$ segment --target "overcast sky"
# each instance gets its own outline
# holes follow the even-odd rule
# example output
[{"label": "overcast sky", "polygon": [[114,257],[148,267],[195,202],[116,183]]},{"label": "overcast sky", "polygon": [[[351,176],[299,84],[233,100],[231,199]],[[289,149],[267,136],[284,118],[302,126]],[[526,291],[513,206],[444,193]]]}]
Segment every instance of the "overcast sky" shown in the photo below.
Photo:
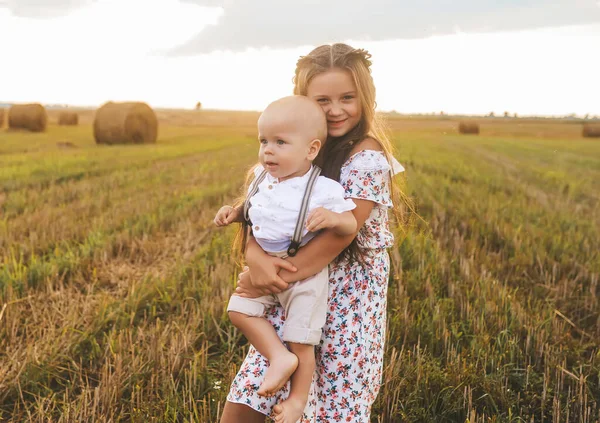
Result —
[{"label": "overcast sky", "polygon": [[600,22],[600,6],[597,0],[358,0],[297,1],[273,0],[226,0],[220,1],[184,0],[191,3],[207,6],[221,5],[223,12],[217,24],[205,27],[193,38],[174,50],[176,54],[184,55],[210,52],[216,49],[229,49],[241,51],[248,47],[292,47],[305,44],[321,44],[323,40],[366,40],[375,41],[395,39],[417,39],[435,35],[446,35],[461,31],[471,33],[502,31],[585,24]]},{"label": "overcast sky", "polygon": [[0,0],[0,38],[7,41],[3,46],[0,80],[4,81],[0,101],[59,103],[97,105],[109,100],[143,100],[155,106],[191,107],[199,100],[207,107],[234,109],[262,109],[270,100],[291,93],[291,79],[297,58],[319,44],[342,41],[370,50],[373,55],[373,70],[380,109],[406,112],[501,113],[506,110],[523,114],[600,114],[600,54],[600,0],[351,0],[307,1],[261,0]]}]

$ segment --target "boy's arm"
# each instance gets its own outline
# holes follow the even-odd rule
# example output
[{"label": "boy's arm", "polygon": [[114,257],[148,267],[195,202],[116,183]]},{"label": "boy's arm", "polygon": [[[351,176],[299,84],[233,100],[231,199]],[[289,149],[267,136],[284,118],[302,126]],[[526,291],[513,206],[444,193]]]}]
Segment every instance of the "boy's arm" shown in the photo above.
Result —
[{"label": "boy's arm", "polygon": [[318,207],[312,211],[307,218],[306,227],[308,231],[315,232],[321,229],[332,229],[335,234],[342,236],[349,235],[357,232],[357,221],[353,213],[349,211],[338,213],[328,210],[322,207]]},{"label": "boy's arm", "polygon": [[357,228],[357,223],[356,219],[351,211],[347,211],[342,213],[336,213],[338,216],[338,223],[332,227],[333,231],[338,235],[343,236],[350,235],[355,233]]},{"label": "boy's arm", "polygon": [[227,205],[220,208],[215,217],[214,222],[217,227],[226,226],[232,223],[237,222],[243,222],[243,206],[234,207]]},{"label": "boy's arm", "polygon": [[233,209],[232,213],[233,215],[231,219],[230,220],[231,223],[237,222],[238,223],[242,223],[244,220],[243,211],[244,207],[243,204],[241,205],[236,207],[232,207]]}]

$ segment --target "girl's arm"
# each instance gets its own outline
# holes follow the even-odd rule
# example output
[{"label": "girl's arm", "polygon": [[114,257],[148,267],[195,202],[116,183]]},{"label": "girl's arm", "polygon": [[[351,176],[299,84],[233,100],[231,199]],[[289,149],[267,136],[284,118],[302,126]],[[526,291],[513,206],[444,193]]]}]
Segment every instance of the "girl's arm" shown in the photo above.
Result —
[{"label": "girl's arm", "polygon": [[295,273],[282,268],[278,276],[283,280],[289,283],[304,279],[317,273],[325,267],[337,257],[352,241],[356,236],[371,212],[375,204],[374,202],[367,200],[352,199],[355,203],[357,207],[352,212],[357,223],[357,228],[352,234],[344,236],[339,236],[332,230],[326,230],[311,240],[308,244],[301,248],[296,256],[286,258],[298,269]]},{"label": "girl's arm", "polygon": [[[272,293],[278,293],[287,288],[287,284],[307,278],[319,272],[338,256],[352,241],[358,232],[358,229],[353,234],[344,236],[336,235],[333,230],[325,230],[314,238],[306,245],[300,249],[296,257],[289,257],[285,260],[270,256],[263,251],[253,238],[247,244],[246,260],[250,271],[244,272],[239,275],[238,286],[235,293],[245,296],[257,296]],[[373,209],[375,203],[368,200],[353,199],[357,207],[352,212],[357,223],[357,229],[361,228]]]}]

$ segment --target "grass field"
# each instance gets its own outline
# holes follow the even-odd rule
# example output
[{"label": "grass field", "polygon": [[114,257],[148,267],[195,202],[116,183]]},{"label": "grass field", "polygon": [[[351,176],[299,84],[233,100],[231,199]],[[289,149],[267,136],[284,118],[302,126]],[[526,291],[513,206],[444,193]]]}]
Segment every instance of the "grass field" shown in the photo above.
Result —
[{"label": "grass field", "polygon": [[[224,310],[238,274],[229,248],[235,229],[217,230],[211,222],[218,207],[236,197],[246,169],[256,160],[255,113],[161,112],[158,144],[145,146],[96,147],[91,136],[91,114],[83,114],[79,128],[51,125],[45,134],[0,131],[0,421],[116,421],[218,422],[230,382],[247,349],[247,343],[231,325]],[[600,421],[600,189],[600,142],[581,138],[579,124],[556,121],[482,120],[481,136],[458,136],[454,120],[390,118],[389,123],[401,162],[407,169],[407,191],[413,196],[422,219],[392,249],[393,267],[390,283],[384,383],[373,413],[373,422],[595,422]]]}]

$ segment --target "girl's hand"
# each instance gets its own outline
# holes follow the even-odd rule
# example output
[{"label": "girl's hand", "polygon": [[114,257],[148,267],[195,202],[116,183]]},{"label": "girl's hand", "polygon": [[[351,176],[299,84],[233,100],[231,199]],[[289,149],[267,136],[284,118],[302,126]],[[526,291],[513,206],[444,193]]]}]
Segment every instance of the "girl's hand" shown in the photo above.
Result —
[{"label": "girl's hand", "polygon": [[231,206],[226,205],[220,208],[215,217],[214,220],[215,225],[218,227],[226,226],[235,221],[237,217],[237,209]]},{"label": "girl's hand", "polygon": [[265,295],[262,290],[257,289],[252,286],[252,282],[250,276],[249,268],[246,265],[238,276],[237,288],[235,290],[235,294],[242,297],[251,298],[256,298]]},{"label": "girl's hand", "polygon": [[[288,283],[281,279],[278,274],[280,270],[284,269],[290,272],[295,272],[297,270],[293,264],[284,259],[268,255],[259,248],[248,248],[246,254],[246,259],[248,264],[251,283],[252,287],[261,295],[265,295],[279,293],[288,288]],[[247,289],[247,286],[243,286],[242,289]],[[238,281],[238,287],[240,282],[241,278]]]}]

